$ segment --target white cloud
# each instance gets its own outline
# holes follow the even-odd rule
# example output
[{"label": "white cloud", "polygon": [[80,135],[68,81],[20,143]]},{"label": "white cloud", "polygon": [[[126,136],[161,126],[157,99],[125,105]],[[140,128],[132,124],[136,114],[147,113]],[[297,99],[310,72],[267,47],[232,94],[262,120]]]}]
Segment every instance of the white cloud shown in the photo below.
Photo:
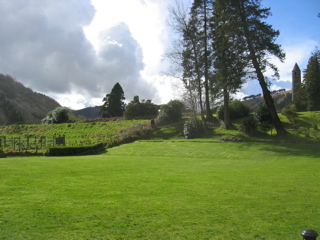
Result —
[{"label": "white cloud", "polygon": [[[285,63],[282,63],[278,60],[273,58],[272,62],[278,67],[280,75],[280,79],[279,80],[284,82],[286,81],[291,82],[292,79],[291,74],[293,68],[296,62],[298,64],[301,70],[305,69],[309,58],[310,58],[312,52],[318,44],[317,42],[312,40],[308,40],[295,45],[286,46],[284,47],[284,51],[286,54],[286,58],[284,62]],[[269,71],[265,74],[268,76],[271,76],[273,72]]]}]

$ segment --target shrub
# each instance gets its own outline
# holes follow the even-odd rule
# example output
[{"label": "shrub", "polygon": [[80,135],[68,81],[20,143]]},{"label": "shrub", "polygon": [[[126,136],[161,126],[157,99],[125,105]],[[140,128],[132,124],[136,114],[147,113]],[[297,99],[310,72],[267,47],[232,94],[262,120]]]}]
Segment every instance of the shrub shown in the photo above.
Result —
[{"label": "shrub", "polygon": [[196,118],[192,118],[185,122],[184,126],[184,130],[183,130],[185,138],[188,139],[197,138],[195,137],[200,137],[204,132],[204,128],[202,123],[203,122]]},{"label": "shrub", "polygon": [[230,115],[231,119],[236,119],[245,117],[249,116],[250,112],[250,107],[242,102],[238,100],[234,100],[236,101],[231,102],[230,107],[231,110]]},{"label": "shrub", "polygon": [[136,95],[133,100],[126,106],[126,109],[124,113],[124,117],[127,119],[147,118],[154,118],[157,116],[158,112],[158,106],[152,103],[151,100],[145,100],[147,101],[142,100],[140,103],[138,95],[137,97]]},{"label": "shrub", "polygon": [[265,105],[261,105],[255,112],[254,115],[255,120],[258,124],[259,127],[261,131],[266,132],[272,129],[274,124],[273,123],[273,119],[266,106]]},{"label": "shrub", "polygon": [[[230,119],[232,120],[241,118],[249,116],[250,112],[250,110],[249,106],[245,104],[238,100],[234,100],[236,101],[231,102],[229,107],[230,115]],[[217,116],[220,120],[224,120],[224,107],[223,105],[219,107],[216,112]]]},{"label": "shrub", "polygon": [[248,117],[244,119],[243,119],[240,125],[240,132],[241,132],[249,136],[253,136],[257,131],[257,123],[253,116],[252,115]]},{"label": "shrub", "polygon": [[182,117],[182,113],[184,109],[184,105],[181,101],[177,100],[172,100],[166,104],[162,105],[160,108],[160,112],[158,118],[160,122],[164,124],[165,123],[176,122],[180,121]]},{"label": "shrub", "polygon": [[65,107],[58,107],[53,110],[54,111],[49,112],[45,118],[41,120],[43,124],[62,123],[65,123],[69,121],[71,115],[71,111],[69,108]]},{"label": "shrub", "polygon": [[282,114],[286,116],[289,122],[294,126],[295,126],[295,120],[298,115],[297,114],[297,110],[295,105],[293,104],[291,104],[287,106],[282,112]]}]

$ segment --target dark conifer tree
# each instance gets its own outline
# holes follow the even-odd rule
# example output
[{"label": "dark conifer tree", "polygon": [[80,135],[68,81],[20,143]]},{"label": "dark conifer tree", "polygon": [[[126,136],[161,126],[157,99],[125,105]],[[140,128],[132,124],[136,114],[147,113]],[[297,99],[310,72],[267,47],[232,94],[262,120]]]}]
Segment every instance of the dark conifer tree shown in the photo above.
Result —
[{"label": "dark conifer tree", "polygon": [[214,4],[213,16],[211,25],[212,29],[213,46],[213,50],[215,73],[212,84],[214,86],[213,90],[218,89],[223,90],[224,112],[224,121],[226,129],[231,129],[231,122],[229,110],[230,93],[235,93],[240,88],[244,81],[243,78],[245,75],[245,70],[247,63],[245,52],[243,34],[239,31],[240,23],[239,18],[234,8],[230,7],[230,1],[220,0],[216,0]]},{"label": "dark conifer tree", "polygon": [[304,72],[304,78],[303,82],[304,88],[304,95],[306,99],[306,104],[307,110],[311,111],[315,111],[320,110],[320,51],[316,50],[309,59],[307,67],[305,71]]},{"label": "dark conifer tree", "polygon": [[125,106],[124,99],[125,101],[124,93],[123,89],[119,83],[116,83],[112,89],[110,94],[107,94],[103,99],[104,104],[102,105],[100,109],[100,113],[103,118],[118,117],[122,117],[125,110]]},{"label": "dark conifer tree", "polygon": [[274,76],[279,78],[278,68],[269,61],[271,56],[277,57],[281,61],[285,60],[285,55],[280,45],[275,43],[276,38],[279,36],[280,32],[273,29],[272,26],[263,21],[266,18],[271,15],[270,8],[261,8],[261,0],[224,0],[229,2],[230,4],[227,10],[228,12],[230,8],[235,10],[239,19],[239,32],[245,40],[244,42],[248,59],[248,68],[253,68],[255,77],[257,78],[262,90],[266,106],[272,117],[278,135],[286,134],[287,133],[282,124],[278,115],[268,87],[268,82],[265,77],[264,73],[268,67],[274,70]]}]

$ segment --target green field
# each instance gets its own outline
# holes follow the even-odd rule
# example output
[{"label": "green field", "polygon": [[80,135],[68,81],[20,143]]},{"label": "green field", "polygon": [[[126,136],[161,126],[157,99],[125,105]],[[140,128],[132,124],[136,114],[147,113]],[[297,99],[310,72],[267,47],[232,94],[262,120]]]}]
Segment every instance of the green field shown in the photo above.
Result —
[{"label": "green field", "polygon": [[238,239],[301,239],[300,233],[309,227],[319,232],[320,220],[319,200],[320,196],[320,151],[319,144],[294,144],[179,142],[155,142],[141,141],[109,149],[103,154],[94,156],[62,157],[17,157],[0,159],[0,239]]}]

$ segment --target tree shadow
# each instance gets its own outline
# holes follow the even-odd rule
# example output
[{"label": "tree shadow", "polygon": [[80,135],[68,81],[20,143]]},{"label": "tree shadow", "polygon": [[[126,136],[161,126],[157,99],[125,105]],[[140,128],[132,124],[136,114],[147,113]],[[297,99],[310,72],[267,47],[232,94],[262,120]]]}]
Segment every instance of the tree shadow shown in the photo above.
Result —
[{"label": "tree shadow", "polygon": [[266,144],[260,147],[261,150],[268,151],[285,155],[286,156],[300,156],[314,158],[318,158],[320,161],[320,143],[284,143],[278,142],[280,143],[274,143]]}]

